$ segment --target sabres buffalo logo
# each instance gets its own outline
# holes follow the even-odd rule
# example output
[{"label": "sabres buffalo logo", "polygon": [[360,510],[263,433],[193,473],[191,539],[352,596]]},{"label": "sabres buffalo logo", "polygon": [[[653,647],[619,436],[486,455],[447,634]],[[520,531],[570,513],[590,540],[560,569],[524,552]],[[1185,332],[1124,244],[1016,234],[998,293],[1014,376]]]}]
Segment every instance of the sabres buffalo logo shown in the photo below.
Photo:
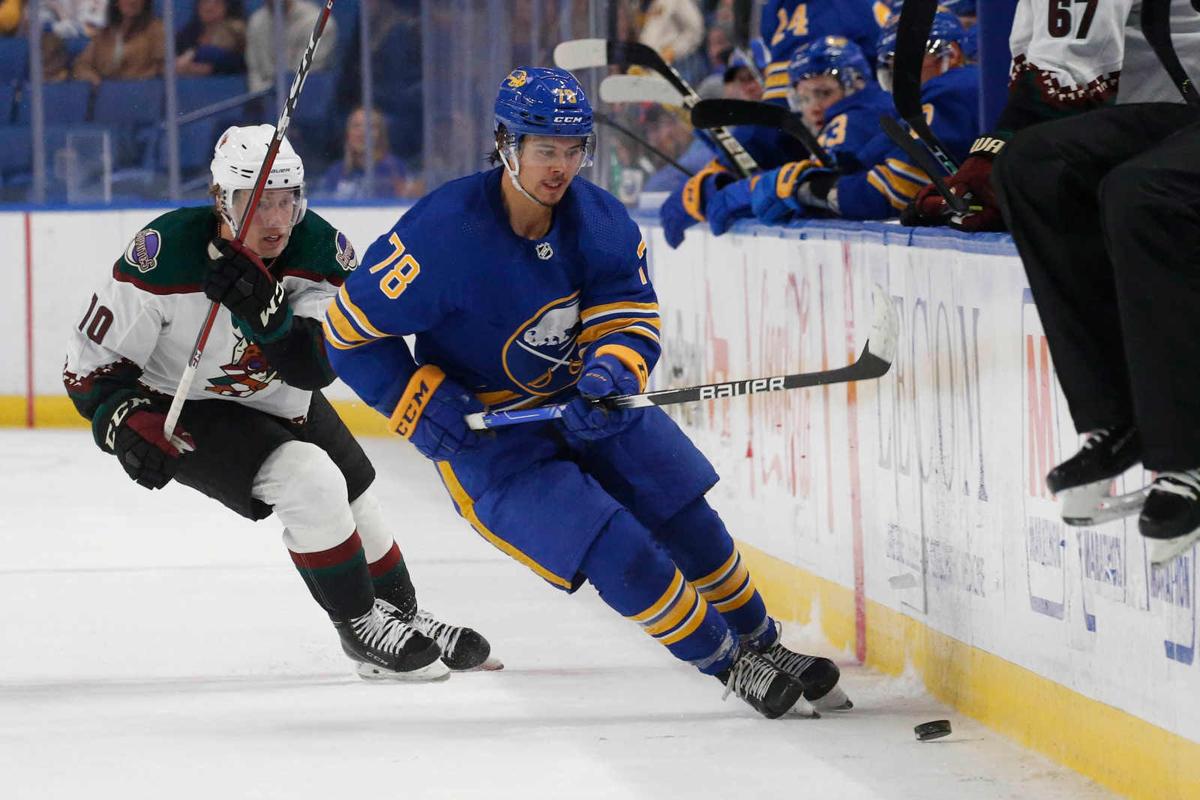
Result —
[{"label": "sabres buffalo logo", "polygon": [[525,85],[528,80],[528,76],[525,70],[517,69],[510,73],[506,80],[506,85],[510,88],[516,89]]},{"label": "sabres buffalo logo", "polygon": [[266,389],[277,376],[277,372],[268,362],[260,346],[247,340],[238,332],[230,363],[222,365],[223,376],[209,379],[209,386],[205,387],[206,391],[228,397],[245,397]]},{"label": "sabres buffalo logo", "polygon": [[144,229],[137,233],[125,252],[125,260],[132,266],[136,267],[140,272],[145,273],[154,269],[157,265],[157,257],[160,253],[162,242],[160,233],[153,229]]},{"label": "sabres buffalo logo", "polygon": [[566,297],[557,299],[542,307],[535,315],[520,326],[505,344],[502,356],[503,363],[507,376],[525,391],[534,395],[545,396],[552,395],[577,382],[582,365],[578,352],[578,337],[580,330],[579,293],[575,292]]}]

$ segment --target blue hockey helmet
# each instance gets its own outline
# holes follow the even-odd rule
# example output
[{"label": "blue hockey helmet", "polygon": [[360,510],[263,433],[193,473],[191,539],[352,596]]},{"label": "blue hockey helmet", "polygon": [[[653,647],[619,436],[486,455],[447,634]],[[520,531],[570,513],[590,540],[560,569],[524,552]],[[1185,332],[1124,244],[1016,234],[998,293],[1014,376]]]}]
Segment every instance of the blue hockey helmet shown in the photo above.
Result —
[{"label": "blue hockey helmet", "polygon": [[801,47],[796,51],[788,65],[789,84],[793,86],[801,80],[824,75],[834,76],[849,93],[858,87],[858,82],[871,76],[871,69],[860,47],[846,38],[838,36],[826,36]]},{"label": "blue hockey helmet", "polygon": [[507,134],[517,139],[524,135],[533,135],[589,138],[593,132],[593,113],[590,103],[577,79],[568,71],[556,68],[520,67],[510,72],[502,82],[494,105],[495,131],[499,132],[502,125]]},{"label": "blue hockey helmet", "polygon": [[[967,32],[956,14],[942,6],[935,13],[926,44],[926,53],[944,57],[950,55],[951,45],[957,44],[961,51],[967,38]],[[899,14],[895,12],[888,20],[881,32],[876,51],[879,82],[886,90],[891,91],[891,72],[895,54],[898,34]],[[899,11],[902,1],[894,4],[894,10]]]}]

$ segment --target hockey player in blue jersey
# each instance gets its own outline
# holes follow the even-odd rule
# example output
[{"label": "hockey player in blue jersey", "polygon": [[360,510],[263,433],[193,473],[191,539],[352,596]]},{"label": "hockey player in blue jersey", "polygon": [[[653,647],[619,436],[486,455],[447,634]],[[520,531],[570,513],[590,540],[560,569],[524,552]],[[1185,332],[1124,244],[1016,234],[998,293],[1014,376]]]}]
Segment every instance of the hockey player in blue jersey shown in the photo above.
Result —
[{"label": "hockey player in blue jersey", "polygon": [[[881,89],[872,76],[870,65],[859,47],[844,37],[829,36],[806,45],[797,51],[788,67],[790,87],[789,104],[794,111],[803,115],[805,124],[817,135],[818,142],[833,156],[841,172],[853,173],[862,170],[860,151],[879,132],[878,115],[892,111],[891,97]],[[752,196],[763,175],[734,182],[718,190],[707,204],[706,213],[710,228],[715,235],[722,235],[736,219],[753,217]],[[780,205],[777,218],[761,217],[763,222],[777,222],[796,213],[796,209]],[[776,172],[768,171],[765,175],[774,176]]]},{"label": "hockey player in blue jersey", "polygon": [[831,36],[843,37],[857,44],[864,53],[873,55],[880,28],[889,11],[883,0],[767,0],[761,9],[760,28],[770,50],[770,60],[764,73],[764,100],[786,104],[791,84],[788,75],[788,66],[797,51],[812,42]]},{"label": "hockey player in blue jersey", "polygon": [[[792,215],[828,214],[853,219],[881,219],[897,216],[929,180],[925,172],[911,162],[902,149],[880,132],[858,152],[859,169],[838,175],[814,160],[800,161],[763,174],[751,194],[755,216],[766,222],[778,222]],[[940,9],[935,15],[922,72],[922,98],[925,115],[933,131],[956,159],[962,160],[978,133],[979,68],[965,64],[961,44],[966,33],[955,14]],[[886,25],[878,43],[877,56],[880,83],[890,92],[898,18],[894,17]]]},{"label": "hockey player in blue jersey", "polygon": [[[592,400],[643,389],[660,352],[658,304],[647,274],[645,241],[622,205],[610,195],[577,175],[593,152],[592,110],[577,80],[562,69],[519,68],[504,78],[495,105],[495,168],[450,182],[426,196],[375,242],[327,311],[325,326],[330,357],[341,377],[368,403],[390,419],[389,426],[431,459],[460,514],[489,542],[557,588],[572,592],[589,581],[607,604],[702,672],[716,676],[733,692],[769,718],[813,703],[847,707],[833,662],[787,651],[725,526],[703,496],[718,479],[711,465],[662,410],[609,411]],[[571,400],[562,420],[478,434],[469,429],[463,415],[485,408],[510,409]],[[402,338],[415,335],[415,358]]]}]

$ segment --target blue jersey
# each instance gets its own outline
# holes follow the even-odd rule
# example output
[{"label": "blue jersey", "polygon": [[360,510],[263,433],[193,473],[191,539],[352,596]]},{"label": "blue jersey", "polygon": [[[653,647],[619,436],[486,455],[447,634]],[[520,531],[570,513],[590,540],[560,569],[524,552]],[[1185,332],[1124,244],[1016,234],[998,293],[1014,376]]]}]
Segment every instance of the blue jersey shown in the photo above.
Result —
[{"label": "blue jersey", "polygon": [[515,235],[501,200],[501,167],[449,182],[421,200],[367,250],[361,267],[349,277],[328,309],[325,322],[326,344],[335,370],[367,403],[385,415],[391,415],[417,365],[401,337],[414,334],[416,362],[433,364],[475,393],[489,408],[506,409],[536,405],[572,389],[589,354],[612,353],[640,376],[643,386],[660,353],[658,304],[647,274],[645,241],[623,206],[612,195],[577,176],[555,210],[551,230],[536,242]]},{"label": "blue jersey", "polygon": [[764,73],[764,100],[786,104],[789,87],[787,69],[789,61],[798,48],[811,42],[829,36],[841,36],[856,42],[872,65],[882,22],[881,13],[886,19],[886,9],[880,0],[767,0],[762,9],[760,31],[770,51],[770,60]]},{"label": "blue jersey", "polygon": [[817,138],[819,143],[834,156],[841,171],[849,173],[860,171],[871,162],[862,162],[862,151],[879,133],[879,115],[895,113],[891,97],[873,80],[869,79],[863,88],[839,101],[826,110],[826,122]]},{"label": "blue jersey", "polygon": [[[884,134],[880,133],[862,150],[864,171],[842,177],[837,182],[837,203],[840,216],[853,219],[881,219],[896,216],[929,181],[928,175],[910,161],[909,157]],[[930,127],[955,160],[960,162],[967,157],[971,144],[979,134],[979,69],[974,66],[964,66],[927,81],[922,88],[922,104]]]}]

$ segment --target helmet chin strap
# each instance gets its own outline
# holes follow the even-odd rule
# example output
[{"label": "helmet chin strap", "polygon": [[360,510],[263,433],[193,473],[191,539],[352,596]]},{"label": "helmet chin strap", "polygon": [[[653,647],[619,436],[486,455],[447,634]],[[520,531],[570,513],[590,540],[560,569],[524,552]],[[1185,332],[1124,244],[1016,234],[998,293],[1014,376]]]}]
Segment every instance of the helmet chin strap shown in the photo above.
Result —
[{"label": "helmet chin strap", "polygon": [[532,202],[544,208],[551,209],[555,206],[543,202],[537,199],[523,187],[518,178],[519,172],[519,161],[514,152],[513,157],[514,163],[510,164],[509,160],[503,150],[497,150],[498,154],[513,185],[522,195]]}]

